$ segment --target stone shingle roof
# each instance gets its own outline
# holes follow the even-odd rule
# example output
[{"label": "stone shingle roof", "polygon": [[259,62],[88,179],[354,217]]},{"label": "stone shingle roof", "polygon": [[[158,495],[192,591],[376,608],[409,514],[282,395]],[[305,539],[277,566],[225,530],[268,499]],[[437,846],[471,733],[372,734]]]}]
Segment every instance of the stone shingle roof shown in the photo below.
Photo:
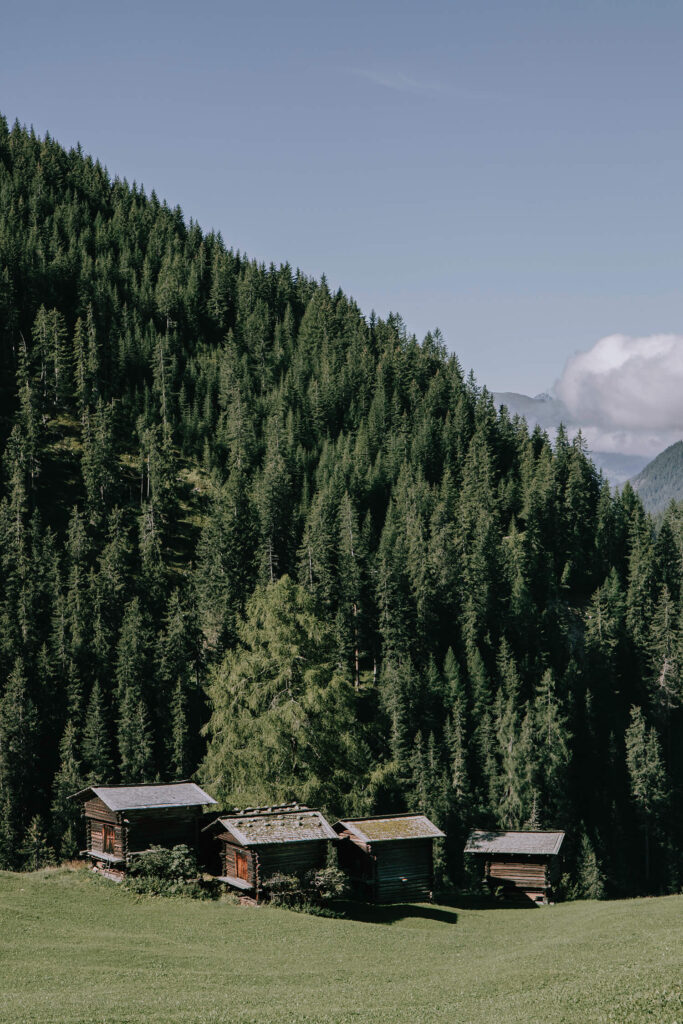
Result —
[{"label": "stone shingle roof", "polygon": [[425,815],[415,814],[404,814],[369,818],[344,820],[337,823],[336,827],[338,831],[343,830],[349,832],[363,842],[374,842],[415,839],[445,837],[444,833],[433,824]]},{"label": "stone shingle roof", "polygon": [[197,785],[191,782],[184,781],[170,784],[147,784],[131,786],[93,786],[74,794],[73,798],[85,800],[94,796],[100,799],[111,811],[122,811],[152,808],[179,807],[215,804],[215,800]]},{"label": "stone shingle roof", "polygon": [[337,840],[337,835],[319,811],[292,804],[262,808],[251,808],[229,815],[221,816],[208,827],[215,831],[218,825],[228,832],[242,845],[249,846],[319,840]]},{"label": "stone shingle roof", "polygon": [[559,851],[565,836],[565,832],[513,831],[498,831],[474,830],[468,838],[464,853],[501,854],[537,855],[556,855]]}]

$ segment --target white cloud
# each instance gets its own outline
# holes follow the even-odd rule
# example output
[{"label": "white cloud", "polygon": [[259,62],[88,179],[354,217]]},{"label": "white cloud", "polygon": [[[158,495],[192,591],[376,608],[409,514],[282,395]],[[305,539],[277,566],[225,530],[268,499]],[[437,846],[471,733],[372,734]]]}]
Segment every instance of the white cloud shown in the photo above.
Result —
[{"label": "white cloud", "polygon": [[381,72],[364,69],[352,68],[351,73],[359,77],[364,78],[376,84],[394,91],[416,94],[437,93],[442,91],[441,86],[435,83],[417,80],[401,72]]},{"label": "white cloud", "polygon": [[576,354],[569,359],[554,390],[567,409],[571,423],[580,425],[592,449],[653,455],[683,437],[683,335],[667,334],[638,337],[617,334],[600,339],[589,351]]}]

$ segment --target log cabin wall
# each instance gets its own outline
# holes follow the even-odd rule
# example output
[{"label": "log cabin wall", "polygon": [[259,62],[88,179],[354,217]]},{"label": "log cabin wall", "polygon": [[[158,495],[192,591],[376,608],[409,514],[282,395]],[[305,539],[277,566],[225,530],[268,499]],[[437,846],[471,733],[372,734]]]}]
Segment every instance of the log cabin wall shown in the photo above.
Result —
[{"label": "log cabin wall", "polygon": [[125,815],[128,825],[128,847],[130,852],[138,852],[148,849],[152,846],[161,846],[169,848],[183,843],[196,852],[199,847],[199,827],[201,808],[189,807],[172,807],[170,808],[150,808],[126,811]]},{"label": "log cabin wall", "polygon": [[256,859],[252,851],[244,848],[235,843],[233,837],[227,833],[218,837],[222,842],[222,875],[234,878],[242,878],[243,876],[238,867],[237,860],[239,856],[245,858],[247,876],[245,880],[255,889],[259,883]]},{"label": "log cabin wall", "polygon": [[87,849],[97,853],[104,853],[104,829],[112,826],[114,830],[114,846],[113,855],[126,860],[130,852],[139,852],[154,846],[164,846],[169,848],[184,843],[194,850],[198,850],[199,814],[196,808],[170,808],[148,809],[120,813],[110,810],[99,798],[85,802]]},{"label": "log cabin wall", "polygon": [[522,892],[531,892],[546,893],[550,887],[548,860],[541,857],[526,857],[497,855],[486,860],[486,877],[489,884],[493,889],[502,886],[506,889],[516,890]]},{"label": "log cabin wall", "polygon": [[119,821],[119,817],[117,813],[109,808],[100,798],[93,798],[86,801],[84,805],[84,812],[87,818],[95,819],[115,824]]},{"label": "log cabin wall", "polygon": [[357,896],[382,903],[401,902],[425,902],[431,898],[433,887],[433,840],[428,838],[409,840],[386,841],[368,844],[346,835],[339,845],[339,866],[349,878]]},{"label": "log cabin wall", "polygon": [[[95,853],[107,853],[123,860],[126,858],[127,846],[126,828],[122,823],[120,814],[108,808],[100,798],[94,798],[85,802],[84,809],[86,832],[86,848]],[[113,848],[105,851],[104,830],[113,828],[114,836]]]},{"label": "log cabin wall", "polygon": [[287,843],[259,844],[257,849],[259,864],[260,884],[271,875],[278,873],[287,874],[300,873],[322,867],[326,864],[328,844],[326,840],[312,840]]},{"label": "log cabin wall", "polygon": [[338,843],[338,859],[339,867],[348,878],[355,896],[359,898],[372,900],[375,896],[375,861],[366,844],[347,836]]},{"label": "log cabin wall", "polygon": [[104,845],[104,828],[114,828],[114,845],[113,850],[106,851],[121,859],[125,859],[126,855],[126,845],[125,826],[119,825],[112,826],[111,823],[88,819],[88,849],[96,853],[101,853],[105,852]]},{"label": "log cabin wall", "polygon": [[289,843],[260,844],[252,849],[240,846],[228,832],[218,836],[222,848],[221,852],[222,872],[224,876],[235,878],[243,877],[238,868],[237,859],[240,855],[246,858],[247,874],[246,881],[255,888],[259,889],[266,880],[274,874],[298,874],[324,866],[327,858],[327,842],[318,840]]},{"label": "log cabin wall", "polygon": [[547,863],[547,875],[549,888],[551,888],[559,883],[562,872],[562,860],[560,856],[552,856]]},{"label": "log cabin wall", "polygon": [[417,839],[371,844],[371,854],[374,858],[375,870],[375,899],[379,902],[424,902],[430,899],[433,886],[433,841],[429,839]]}]

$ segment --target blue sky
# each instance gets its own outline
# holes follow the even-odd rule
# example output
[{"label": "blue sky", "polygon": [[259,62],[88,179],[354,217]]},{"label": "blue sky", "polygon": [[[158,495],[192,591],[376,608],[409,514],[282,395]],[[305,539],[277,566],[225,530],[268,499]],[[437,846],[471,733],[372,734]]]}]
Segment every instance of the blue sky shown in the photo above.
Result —
[{"label": "blue sky", "polygon": [[419,337],[438,324],[450,349],[491,389],[537,392],[553,386],[569,356],[612,333],[639,336],[683,331],[683,118],[680,55],[683,38],[683,4],[664,2],[424,3],[377,2],[311,3],[153,2],[108,4],[3,0],[0,40],[0,108],[11,121],[17,118],[69,146],[79,141],[114,173],[141,182],[208,228],[220,229],[227,243],[267,262],[287,261],[353,295],[365,311],[398,311]]}]

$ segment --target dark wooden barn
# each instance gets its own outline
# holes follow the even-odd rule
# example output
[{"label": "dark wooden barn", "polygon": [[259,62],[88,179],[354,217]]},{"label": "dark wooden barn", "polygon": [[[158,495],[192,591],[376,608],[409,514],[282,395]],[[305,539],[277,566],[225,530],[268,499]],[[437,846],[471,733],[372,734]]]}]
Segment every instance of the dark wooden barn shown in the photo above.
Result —
[{"label": "dark wooden barn", "polygon": [[465,853],[476,857],[480,864],[486,881],[492,891],[501,889],[503,897],[521,899],[538,903],[547,903],[552,897],[552,888],[559,878],[560,868],[559,853],[565,836],[564,832],[518,831],[497,831],[475,830],[470,834],[465,847]]},{"label": "dark wooden barn", "polygon": [[92,786],[73,795],[72,799],[82,802],[86,831],[86,849],[82,852],[98,866],[123,870],[132,856],[153,846],[170,847],[184,843],[197,852],[204,805],[216,804],[215,800],[194,783],[183,781],[164,785],[148,784],[125,786]]},{"label": "dark wooden barn", "polygon": [[275,873],[289,874],[298,873],[324,866],[326,862],[329,840],[336,840],[337,836],[320,811],[297,804],[282,805],[244,809],[218,818],[206,828],[220,844],[221,881],[239,890],[251,893],[258,898],[264,884]]},{"label": "dark wooden barn", "polygon": [[417,814],[395,815],[339,821],[334,827],[341,841],[339,847],[339,865],[349,877],[358,897],[379,903],[406,902],[423,902],[431,899],[434,880],[433,857],[433,840],[445,836],[426,816]]}]

